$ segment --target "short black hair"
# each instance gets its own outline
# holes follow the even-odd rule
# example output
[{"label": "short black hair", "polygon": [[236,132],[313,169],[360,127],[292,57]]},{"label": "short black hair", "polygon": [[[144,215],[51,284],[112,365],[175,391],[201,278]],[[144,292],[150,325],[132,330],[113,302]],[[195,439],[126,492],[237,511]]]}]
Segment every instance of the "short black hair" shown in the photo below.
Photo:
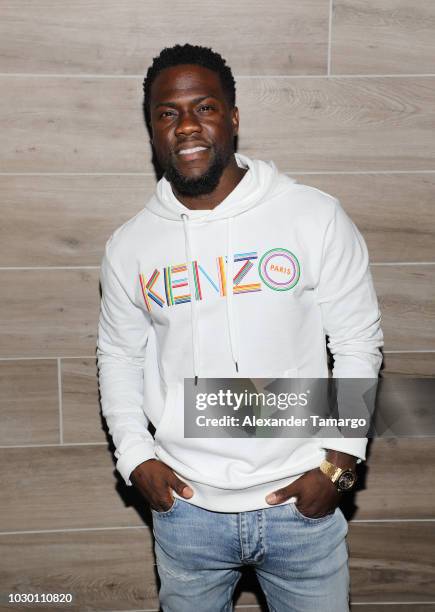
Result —
[{"label": "short black hair", "polygon": [[186,43],[182,45],[177,44],[172,47],[165,47],[158,56],[154,58],[152,63],[148,70],[143,83],[144,101],[144,109],[146,121],[150,126],[150,97],[152,84],[160,72],[164,69],[178,65],[187,64],[199,65],[218,73],[223,89],[231,108],[235,107],[236,90],[235,81],[230,67],[226,64],[226,60],[219,54],[210,48]]}]

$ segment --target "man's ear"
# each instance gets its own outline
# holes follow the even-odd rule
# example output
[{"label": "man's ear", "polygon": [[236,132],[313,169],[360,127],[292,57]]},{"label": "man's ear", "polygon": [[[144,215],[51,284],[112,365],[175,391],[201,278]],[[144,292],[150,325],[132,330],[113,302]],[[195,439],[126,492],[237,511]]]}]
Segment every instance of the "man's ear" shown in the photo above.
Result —
[{"label": "man's ear", "polygon": [[233,134],[235,137],[238,133],[239,129],[239,111],[237,106],[234,106],[234,107],[231,112],[231,120],[233,128]]}]

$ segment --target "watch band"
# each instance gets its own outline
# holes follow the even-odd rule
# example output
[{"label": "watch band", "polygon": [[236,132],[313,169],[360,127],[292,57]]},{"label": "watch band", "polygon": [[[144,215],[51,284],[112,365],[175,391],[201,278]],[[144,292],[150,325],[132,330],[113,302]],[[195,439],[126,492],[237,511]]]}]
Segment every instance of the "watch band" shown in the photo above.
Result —
[{"label": "watch band", "polygon": [[322,472],[330,478],[334,484],[345,470],[345,468],[341,468],[336,466],[325,459],[322,462],[319,467]]},{"label": "watch band", "polygon": [[357,479],[356,471],[350,468],[342,468],[335,465],[325,459],[320,464],[319,468],[332,482],[336,487],[339,492],[349,491],[354,487]]}]

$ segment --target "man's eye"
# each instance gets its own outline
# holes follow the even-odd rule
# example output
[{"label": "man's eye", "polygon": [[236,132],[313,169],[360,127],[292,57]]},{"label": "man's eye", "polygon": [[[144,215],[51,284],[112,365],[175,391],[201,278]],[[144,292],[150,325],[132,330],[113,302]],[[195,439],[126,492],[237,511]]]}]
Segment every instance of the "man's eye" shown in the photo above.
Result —
[{"label": "man's eye", "polygon": [[174,112],[172,111],[165,111],[160,114],[161,119],[162,118],[164,118],[169,116],[173,116],[174,114]]},{"label": "man's eye", "polygon": [[200,111],[204,111],[213,110],[213,106],[209,105],[201,105],[199,108]]}]

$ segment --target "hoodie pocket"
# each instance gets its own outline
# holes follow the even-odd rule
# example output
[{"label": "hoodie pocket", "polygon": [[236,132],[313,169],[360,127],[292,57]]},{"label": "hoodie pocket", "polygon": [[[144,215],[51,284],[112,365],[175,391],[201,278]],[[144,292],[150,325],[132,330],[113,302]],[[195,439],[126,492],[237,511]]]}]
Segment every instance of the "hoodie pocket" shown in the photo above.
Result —
[{"label": "hoodie pocket", "polygon": [[163,414],[157,426],[154,436],[155,440],[162,440],[166,431],[168,428],[169,423],[173,422],[177,414],[177,400],[178,398],[180,385],[176,383],[173,383],[168,385],[164,406]]}]

